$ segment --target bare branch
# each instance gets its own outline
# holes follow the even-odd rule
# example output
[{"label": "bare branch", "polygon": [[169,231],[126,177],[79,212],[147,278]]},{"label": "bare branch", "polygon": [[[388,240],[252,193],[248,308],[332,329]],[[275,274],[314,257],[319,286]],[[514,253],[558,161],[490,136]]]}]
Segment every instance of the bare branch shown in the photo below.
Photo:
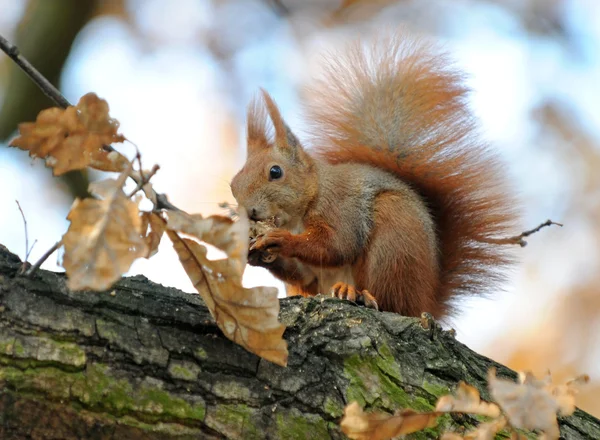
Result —
[{"label": "bare branch", "polygon": [[54,244],[34,265],[25,272],[25,276],[28,277],[32,276],[39,268],[55,251],[59,249],[62,244],[62,240]]},{"label": "bare branch", "polygon": [[160,168],[159,165],[154,165],[151,170],[147,173],[146,174],[140,169],[140,178],[138,182],[136,187],[134,189],[127,197],[130,198],[143,188],[150,180],[156,173]]},{"label": "bare branch", "polygon": [[19,66],[40,89],[47,96],[63,109],[70,105],[68,101],[42,74],[21,55],[18,48],[0,35],[0,48]]},{"label": "bare branch", "polygon": [[30,251],[28,241],[28,230],[26,218],[18,200],[15,200],[16,203],[21,214],[24,226],[25,238],[25,256],[24,263],[26,264],[28,259],[29,253]]},{"label": "bare branch", "polygon": [[487,241],[494,244],[502,244],[500,245],[509,244],[515,244],[525,248],[528,242],[523,239],[537,232],[543,228],[548,226],[555,225],[562,227],[564,225],[550,220],[549,218],[547,221],[539,225],[535,228],[530,230],[525,231],[520,234],[516,236],[509,237],[500,239],[491,239]]}]

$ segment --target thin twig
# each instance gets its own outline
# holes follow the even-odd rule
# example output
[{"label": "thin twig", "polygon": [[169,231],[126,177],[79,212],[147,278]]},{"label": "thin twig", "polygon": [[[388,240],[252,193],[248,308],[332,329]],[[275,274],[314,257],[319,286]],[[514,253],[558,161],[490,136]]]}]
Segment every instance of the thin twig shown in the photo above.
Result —
[{"label": "thin twig", "polygon": [[18,48],[0,35],[0,47],[35,83],[42,91],[47,96],[56,103],[63,108],[67,108],[70,104],[54,86],[32,65],[20,53]]},{"label": "thin twig", "polygon": [[[0,34],[0,47],[29,77],[56,105],[62,108],[66,108],[72,105],[43,75],[28,62],[26,58],[19,53],[19,49],[2,36]],[[182,211],[166,200],[166,195],[156,193],[152,188],[152,192],[156,195],[157,205],[155,208],[159,210],[163,209],[168,210]],[[139,185],[141,179],[133,176],[129,176]],[[113,151],[114,147],[108,145],[103,147],[108,151]]]},{"label": "thin twig", "polygon": [[150,180],[156,173],[160,168],[159,165],[154,165],[151,170],[147,173],[145,174],[140,168],[140,175],[141,177],[138,182],[136,187],[134,189],[127,197],[130,198],[143,188]]},{"label": "thin twig", "polygon": [[28,230],[26,218],[20,204],[18,200],[15,200],[16,203],[21,214],[24,226],[25,238],[25,255],[24,264],[28,263],[27,262],[30,250],[29,249],[28,234]]},{"label": "thin twig", "polygon": [[24,276],[29,277],[35,273],[39,268],[55,251],[59,249],[62,244],[62,240],[54,244],[34,265],[26,271]]},{"label": "thin twig", "polygon": [[520,234],[516,236],[499,239],[490,239],[489,242],[495,244],[515,244],[525,248],[528,242],[523,239],[537,232],[543,228],[548,226],[555,225],[562,227],[564,225],[559,223],[549,220],[539,225],[535,228],[530,230],[525,231]]}]

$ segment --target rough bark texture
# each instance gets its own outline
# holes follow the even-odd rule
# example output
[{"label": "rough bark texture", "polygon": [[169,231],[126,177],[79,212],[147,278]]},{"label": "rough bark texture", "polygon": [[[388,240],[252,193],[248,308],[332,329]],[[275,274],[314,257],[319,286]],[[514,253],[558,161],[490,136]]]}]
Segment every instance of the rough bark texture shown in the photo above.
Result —
[{"label": "rough bark texture", "polygon": [[[200,297],[152,283],[142,276],[123,279],[112,293],[69,292],[63,275],[40,270],[31,280],[16,275],[22,262],[0,245],[0,439],[193,439],[204,438],[267,439],[343,439],[338,426],[344,405],[355,399],[363,406],[391,411],[403,407],[429,411],[439,396],[449,393],[460,379],[478,387],[485,397],[486,372],[490,366],[497,366],[499,375],[514,377],[515,373],[469,350],[446,331],[423,329],[418,320],[365,309],[340,300],[292,298],[281,300],[281,319],[288,327],[285,336],[290,348],[289,367],[282,368],[260,359],[222,337]],[[600,421],[579,410],[572,416],[559,421],[564,439],[600,439]],[[440,430],[477,424],[471,417],[442,417],[440,427],[415,434],[412,438],[437,438]]]}]

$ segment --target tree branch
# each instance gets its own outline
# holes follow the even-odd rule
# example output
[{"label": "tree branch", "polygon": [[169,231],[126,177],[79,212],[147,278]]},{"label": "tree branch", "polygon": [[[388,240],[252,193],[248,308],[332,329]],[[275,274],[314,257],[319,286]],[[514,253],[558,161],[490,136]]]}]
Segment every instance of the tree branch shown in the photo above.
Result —
[{"label": "tree branch", "polygon": [[[153,283],[143,276],[124,278],[111,289],[114,294],[85,291],[73,293],[64,287],[64,276],[41,269],[32,280],[18,276],[21,260],[0,246],[0,438],[36,438],[41,440],[60,438],[229,439],[281,439],[286,438],[343,439],[339,424],[345,405],[356,400],[363,408],[391,413],[402,408],[431,412],[439,396],[450,393],[461,379],[479,390],[488,401],[487,370],[495,366],[500,377],[516,378],[516,373],[468,349],[431,319],[424,330],[419,319],[359,307],[347,301],[323,297],[282,299],[279,320],[288,327],[284,335],[289,347],[289,367],[283,368],[263,360],[224,337],[200,297]],[[600,439],[600,421],[579,409],[570,417],[558,418],[562,436],[568,440]],[[469,415],[457,417],[443,416],[438,427],[422,432],[422,438],[437,439],[444,430],[457,430],[480,423]]]},{"label": "tree branch", "polygon": [[515,244],[525,248],[528,242],[523,239],[539,231],[543,228],[548,226],[555,225],[562,227],[564,225],[550,220],[549,218],[547,221],[530,230],[525,231],[518,235],[510,237],[498,239],[492,239],[488,240],[490,243],[503,245],[506,244]]},{"label": "tree branch", "polygon": [[52,100],[59,106],[63,108],[70,106],[68,101],[34,66],[29,63],[26,58],[21,55],[18,48],[2,36],[0,34],[0,48],[19,66],[40,89],[44,94]]}]

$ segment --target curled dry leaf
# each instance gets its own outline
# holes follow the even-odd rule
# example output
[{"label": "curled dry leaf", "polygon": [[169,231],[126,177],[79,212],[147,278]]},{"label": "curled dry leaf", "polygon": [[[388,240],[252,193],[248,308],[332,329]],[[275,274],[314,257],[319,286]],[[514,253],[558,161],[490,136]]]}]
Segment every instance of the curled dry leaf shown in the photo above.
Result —
[{"label": "curled dry leaf", "polygon": [[41,111],[38,115],[35,122],[31,122],[19,124],[19,136],[12,141],[9,145],[28,151],[31,157],[38,157],[46,159],[46,166],[52,167],[54,175],[60,175],[73,170],[82,169],[88,166],[105,171],[121,172],[128,167],[129,161],[122,155],[116,151],[108,152],[102,146],[117,142],[122,142],[126,139],[117,132],[119,125],[118,121],[109,117],[109,108],[106,101],[97,97],[94,93],[88,93],[81,98],[77,106],[64,109],[54,107]]},{"label": "curled dry leaf", "polygon": [[[242,271],[246,263],[246,249],[242,249],[241,242],[248,242],[239,234],[235,233],[234,222],[231,218],[217,215],[204,218],[201,214],[190,214],[180,211],[170,211],[168,215],[168,229],[191,235],[224,251],[231,258],[240,262]],[[243,221],[239,225],[245,224],[247,226],[247,221]]]},{"label": "curled dry leaf", "polygon": [[129,170],[125,170],[117,180],[111,179],[92,183],[89,188],[90,192],[99,198],[77,199],[67,217],[71,223],[62,240],[65,249],[63,264],[68,276],[67,286],[73,290],[91,289],[99,291],[107,289],[127,271],[134,260],[147,254],[147,246],[141,234],[142,221],[139,215],[137,204],[128,199],[121,189]]},{"label": "curled dry leaf", "polygon": [[552,385],[550,375],[541,380],[536,378],[530,373],[521,373],[519,377],[519,383],[497,378],[493,368],[488,374],[488,381],[491,394],[502,408],[513,426],[519,428],[543,431],[546,439],[557,439],[560,434],[556,417],[557,413],[564,415],[571,415],[575,409],[575,398],[576,390],[574,386],[586,382],[589,378],[585,375],[560,386]]},{"label": "curled dry leaf", "polygon": [[369,413],[365,413],[356,401],[351,403],[344,408],[344,416],[340,424],[343,433],[353,440],[383,440],[390,439],[397,436],[404,435],[419,431],[436,425],[438,416],[442,413],[437,412],[429,413],[417,413],[408,409],[399,411],[395,414],[391,415],[379,412]]},{"label": "curled dry leaf", "polygon": [[576,386],[585,384],[589,382],[589,376],[584,374],[579,376],[578,377],[567,382],[566,384],[562,385],[549,386],[548,389],[558,405],[560,416],[569,416],[576,410],[576,396],[578,392]]},{"label": "curled dry leaf", "polygon": [[162,237],[166,228],[166,223],[157,213],[151,212],[141,212],[141,229],[147,248],[147,254],[143,257],[149,258],[156,254]]},{"label": "curled dry leaf", "polygon": [[[243,216],[235,223],[228,217],[216,216],[205,218],[199,215],[189,215],[182,212],[169,212],[168,234],[183,266],[194,286],[202,297],[219,327],[228,338],[261,357],[282,366],[287,364],[287,343],[282,337],[285,327],[278,321],[279,305],[276,288],[260,287],[250,289],[242,287],[242,277],[246,262],[248,227],[247,217]],[[193,240],[179,237],[175,230],[188,234],[213,245],[227,253],[228,259],[208,260],[206,247]]]},{"label": "curled dry leaf", "polygon": [[481,401],[479,391],[475,388],[463,382],[460,382],[454,396],[447,395],[440,398],[436,405],[436,411],[445,412],[459,412],[475,414],[496,418],[500,416],[500,409],[497,404]]}]

